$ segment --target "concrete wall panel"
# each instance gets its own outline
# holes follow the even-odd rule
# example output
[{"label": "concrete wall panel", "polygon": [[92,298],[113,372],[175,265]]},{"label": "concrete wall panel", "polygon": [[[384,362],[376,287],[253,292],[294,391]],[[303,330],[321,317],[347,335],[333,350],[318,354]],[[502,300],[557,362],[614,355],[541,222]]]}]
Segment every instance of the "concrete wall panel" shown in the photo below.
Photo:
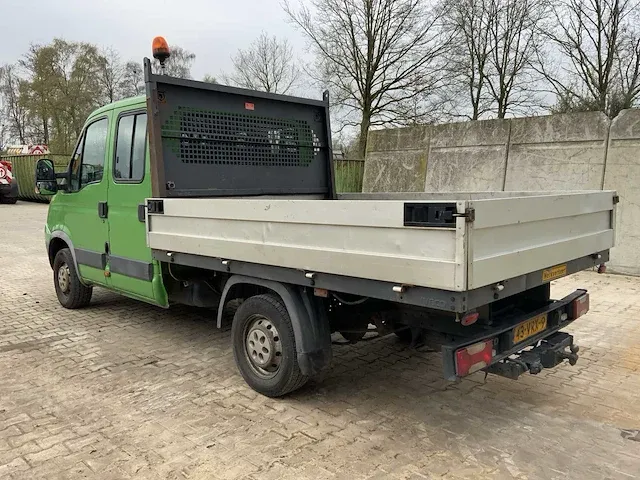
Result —
[{"label": "concrete wall panel", "polygon": [[459,123],[435,126],[432,130],[425,190],[429,192],[458,191],[489,191],[502,190],[506,163],[506,157],[509,133],[509,122],[502,120],[491,120],[486,121]]},{"label": "concrete wall panel", "polygon": [[511,119],[511,134],[505,190],[565,190],[602,189],[609,120],[604,114],[597,112],[591,113],[568,114],[539,117]]},{"label": "concrete wall panel", "polygon": [[424,185],[427,167],[428,151],[430,132],[430,126],[421,126],[417,127],[371,131],[369,135],[363,182],[363,192],[405,192],[424,191]]},{"label": "concrete wall panel", "polygon": [[622,112],[612,123],[611,127],[604,188],[618,191],[620,202],[617,207],[616,245],[611,253],[610,269],[617,272],[636,275],[640,275],[640,110],[628,110]]}]

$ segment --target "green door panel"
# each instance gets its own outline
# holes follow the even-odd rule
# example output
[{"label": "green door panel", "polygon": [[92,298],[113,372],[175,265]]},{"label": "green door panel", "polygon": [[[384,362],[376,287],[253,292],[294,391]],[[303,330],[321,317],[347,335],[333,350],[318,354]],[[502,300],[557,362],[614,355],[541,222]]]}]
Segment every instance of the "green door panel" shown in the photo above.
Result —
[{"label": "green door panel", "polygon": [[144,205],[145,199],[151,196],[151,189],[149,159],[146,136],[147,129],[146,112],[142,104],[140,109],[123,109],[114,111],[114,150],[110,172],[108,204],[109,212],[109,263],[111,287],[130,296],[162,305],[167,305],[166,294],[162,285],[159,267],[152,257],[151,249],[147,246],[144,214],[139,220],[139,206]]},{"label": "green door panel", "polygon": [[108,112],[99,117],[88,121],[70,164],[71,174],[69,190],[56,195],[54,214],[59,217],[57,221],[66,227],[67,233],[72,240],[81,276],[85,282],[103,285],[107,285],[104,269],[106,259],[105,245],[108,239],[108,219],[99,217],[99,204],[107,201],[109,184],[105,175],[105,164],[109,153],[108,136],[111,116]]}]

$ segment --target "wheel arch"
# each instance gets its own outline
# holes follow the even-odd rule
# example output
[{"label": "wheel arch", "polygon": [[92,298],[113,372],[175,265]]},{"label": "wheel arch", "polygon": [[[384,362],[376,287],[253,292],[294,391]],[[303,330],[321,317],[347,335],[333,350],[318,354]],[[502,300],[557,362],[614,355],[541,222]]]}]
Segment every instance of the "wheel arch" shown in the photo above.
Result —
[{"label": "wheel arch", "polygon": [[249,287],[258,289],[258,293],[272,293],[278,296],[284,304],[290,317],[293,329],[299,367],[304,375],[315,375],[328,366],[332,358],[331,337],[328,319],[322,306],[309,291],[295,286],[258,278],[239,275],[234,275],[227,280],[220,299],[217,317],[217,325],[219,329],[222,325],[222,319],[223,309],[231,290],[238,292],[238,288],[243,289]]},{"label": "wheel arch", "polygon": [[75,269],[82,284],[86,284],[81,276],[79,266],[77,262],[75,249],[71,240],[65,232],[60,230],[56,230],[51,233],[51,237],[48,243],[47,249],[48,257],[51,268],[53,268],[53,263],[58,252],[64,248],[69,248],[73,259]]}]

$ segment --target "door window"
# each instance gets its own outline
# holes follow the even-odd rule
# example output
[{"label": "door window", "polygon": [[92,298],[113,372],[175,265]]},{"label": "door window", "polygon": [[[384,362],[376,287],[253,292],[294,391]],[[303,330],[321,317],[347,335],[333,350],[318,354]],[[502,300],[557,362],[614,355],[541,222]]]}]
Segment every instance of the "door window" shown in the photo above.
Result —
[{"label": "door window", "polygon": [[108,129],[108,120],[104,118],[89,125],[86,130],[83,138],[80,142],[72,159],[71,172],[71,189],[75,191],[82,189],[86,185],[94,183],[99,183],[103,177]]},{"label": "door window", "polygon": [[140,183],[144,177],[146,146],[147,116],[145,112],[140,114],[124,116],[119,119],[116,144],[116,156],[114,164],[114,180],[119,183]]}]

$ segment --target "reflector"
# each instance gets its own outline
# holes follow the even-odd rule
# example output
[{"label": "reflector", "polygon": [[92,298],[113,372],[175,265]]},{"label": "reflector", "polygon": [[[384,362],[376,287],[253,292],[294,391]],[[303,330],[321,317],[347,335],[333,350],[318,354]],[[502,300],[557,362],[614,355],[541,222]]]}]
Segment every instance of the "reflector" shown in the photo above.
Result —
[{"label": "reflector", "polygon": [[575,319],[585,314],[589,311],[590,303],[589,294],[587,293],[572,302],[572,318]]}]

